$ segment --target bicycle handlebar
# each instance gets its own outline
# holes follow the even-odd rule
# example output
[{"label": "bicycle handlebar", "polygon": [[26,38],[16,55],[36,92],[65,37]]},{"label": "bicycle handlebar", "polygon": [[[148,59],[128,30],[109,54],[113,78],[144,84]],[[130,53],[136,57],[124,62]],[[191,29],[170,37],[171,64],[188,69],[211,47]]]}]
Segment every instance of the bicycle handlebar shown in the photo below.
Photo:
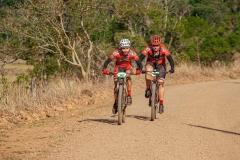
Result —
[{"label": "bicycle handlebar", "polygon": [[[146,74],[148,72],[156,72],[154,71],[142,71],[142,74]],[[170,73],[170,69],[169,71],[159,72],[159,75],[161,73],[165,73],[166,74]]]},{"label": "bicycle handlebar", "polygon": [[[106,74],[111,76],[120,72],[108,72],[110,73]],[[131,73],[126,73],[132,75],[138,75],[134,72],[129,72]]]},{"label": "bicycle handlebar", "polygon": [[[107,74],[105,75],[110,75],[111,76],[120,72],[110,72]],[[148,72],[157,72],[155,71],[142,71],[142,74],[146,74]],[[137,75],[136,72],[132,72],[132,70],[130,73],[126,73],[132,75]],[[170,73],[170,69],[169,71],[161,72],[158,73],[160,74],[161,73],[165,73],[166,74]]]}]

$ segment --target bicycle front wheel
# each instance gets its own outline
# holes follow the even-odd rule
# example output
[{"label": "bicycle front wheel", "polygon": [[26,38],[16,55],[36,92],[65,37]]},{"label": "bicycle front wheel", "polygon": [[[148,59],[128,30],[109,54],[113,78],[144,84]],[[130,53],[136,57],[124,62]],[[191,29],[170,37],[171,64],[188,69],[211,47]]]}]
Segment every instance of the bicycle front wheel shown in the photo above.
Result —
[{"label": "bicycle front wheel", "polygon": [[126,85],[124,85],[123,93],[122,98],[123,102],[122,100],[122,104],[124,104],[122,108],[122,113],[123,111],[122,118],[122,122],[125,123],[126,119],[126,106],[127,108],[126,101],[127,101],[126,96],[127,94],[126,89]]},{"label": "bicycle front wheel", "polygon": [[123,100],[122,102],[123,92],[123,85],[119,85],[118,96],[118,125],[121,125],[122,123],[123,112],[122,108],[122,104]]},{"label": "bicycle front wheel", "polygon": [[151,87],[151,99],[152,103],[151,104],[151,116],[150,120],[153,121],[154,121],[154,120],[156,117],[156,105],[155,107],[156,99],[155,101],[156,95],[156,85],[154,82]]}]

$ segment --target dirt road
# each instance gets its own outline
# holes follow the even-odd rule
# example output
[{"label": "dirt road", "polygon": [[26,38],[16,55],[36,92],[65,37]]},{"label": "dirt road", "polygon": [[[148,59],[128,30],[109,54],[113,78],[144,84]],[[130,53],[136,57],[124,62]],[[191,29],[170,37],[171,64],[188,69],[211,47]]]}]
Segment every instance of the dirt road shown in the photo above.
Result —
[{"label": "dirt road", "polygon": [[[171,160],[228,160],[240,160],[240,80],[228,80],[230,81],[206,82],[178,85],[166,86],[165,99],[165,110],[164,114],[158,114],[156,121],[150,121],[150,107],[148,107],[147,102],[143,95],[144,89],[133,93],[133,105],[128,108],[127,112],[126,123],[121,126],[117,125],[117,116],[112,116],[110,107],[105,106],[90,110],[80,114],[76,113],[60,118],[55,119],[54,122],[49,122],[38,126],[34,126],[11,134],[5,139],[6,143],[10,149],[7,149],[1,146],[9,156],[4,158],[19,157],[25,159],[72,160],[123,160],[127,159],[136,160],[154,160],[158,159]],[[19,147],[19,152],[9,152],[15,145],[23,140],[21,150]],[[19,135],[17,142],[16,135]]]}]

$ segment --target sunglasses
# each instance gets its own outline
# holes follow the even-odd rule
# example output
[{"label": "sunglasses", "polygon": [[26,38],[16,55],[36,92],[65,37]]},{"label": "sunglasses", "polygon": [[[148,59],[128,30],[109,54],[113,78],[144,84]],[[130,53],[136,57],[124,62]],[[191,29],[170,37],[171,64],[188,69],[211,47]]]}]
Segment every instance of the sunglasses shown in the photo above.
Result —
[{"label": "sunglasses", "polygon": [[128,48],[121,48],[124,49],[130,49]]},{"label": "sunglasses", "polygon": [[153,47],[159,47],[159,45],[153,45]]}]

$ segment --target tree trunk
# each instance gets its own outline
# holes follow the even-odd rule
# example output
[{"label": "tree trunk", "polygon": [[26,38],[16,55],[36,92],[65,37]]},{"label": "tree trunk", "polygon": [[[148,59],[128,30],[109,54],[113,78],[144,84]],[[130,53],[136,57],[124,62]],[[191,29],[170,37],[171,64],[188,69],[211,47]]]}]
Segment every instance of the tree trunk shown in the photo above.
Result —
[{"label": "tree trunk", "polygon": [[200,69],[201,67],[200,54],[199,47],[200,45],[198,41],[196,43],[197,56],[198,60],[198,65]]},{"label": "tree trunk", "polygon": [[162,40],[161,40],[163,44],[165,42],[165,38],[167,33],[167,28],[168,14],[168,0],[164,0],[164,8],[165,14],[164,18],[163,33]]}]

